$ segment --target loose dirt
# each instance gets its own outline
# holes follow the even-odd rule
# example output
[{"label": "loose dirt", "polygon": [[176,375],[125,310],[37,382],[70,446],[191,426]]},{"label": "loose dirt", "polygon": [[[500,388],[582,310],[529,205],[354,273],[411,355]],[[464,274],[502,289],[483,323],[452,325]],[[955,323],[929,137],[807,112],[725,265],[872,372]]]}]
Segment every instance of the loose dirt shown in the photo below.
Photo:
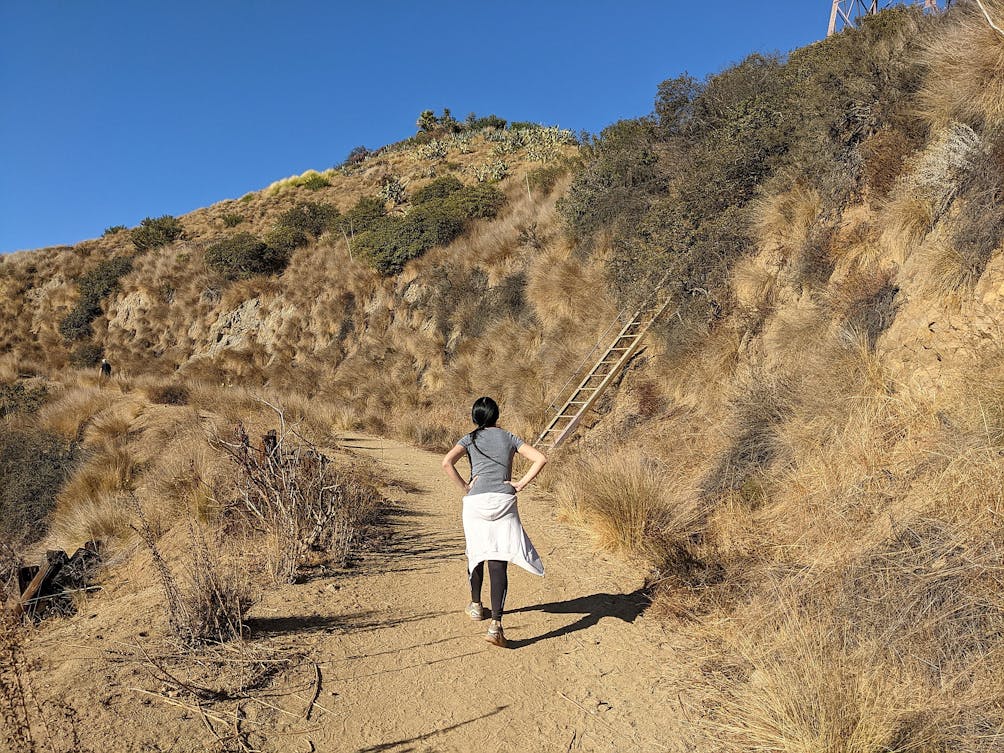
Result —
[{"label": "loose dirt", "polygon": [[[347,447],[377,460],[396,481],[385,543],[346,573],[329,574],[270,593],[251,615],[252,640],[277,652],[294,651],[310,657],[264,690],[225,703],[203,704],[208,720],[193,701],[161,681],[141,661],[115,660],[117,653],[157,652],[164,642],[163,615],[156,586],[120,577],[91,599],[78,615],[43,626],[29,645],[30,674],[37,698],[58,742],[70,749],[73,733],[79,737],[78,749],[100,751],[167,751],[240,750],[236,735],[258,750],[414,753],[429,751],[635,751],[686,750],[679,730],[688,713],[678,682],[680,664],[694,661],[684,643],[645,615],[639,573],[619,562],[595,553],[575,531],[557,522],[544,496],[529,488],[520,497],[521,517],[548,570],[543,579],[512,567],[505,623],[510,649],[498,649],[482,639],[488,622],[474,623],[463,612],[468,599],[459,495],[442,473],[437,455],[387,440],[351,436],[344,439]],[[309,721],[305,712],[316,693]]]}]

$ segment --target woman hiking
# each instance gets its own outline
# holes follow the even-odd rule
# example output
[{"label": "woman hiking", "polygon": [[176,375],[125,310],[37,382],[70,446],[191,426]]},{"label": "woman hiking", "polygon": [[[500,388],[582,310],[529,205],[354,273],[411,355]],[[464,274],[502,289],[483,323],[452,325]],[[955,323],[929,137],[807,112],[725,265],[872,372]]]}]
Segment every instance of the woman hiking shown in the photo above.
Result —
[{"label": "woman hiking", "polygon": [[[465,611],[473,621],[484,619],[481,594],[486,561],[491,581],[491,620],[485,637],[493,646],[508,647],[501,624],[508,586],[507,567],[510,561],[537,575],[544,575],[544,569],[540,558],[522,527],[518,511],[516,495],[536,477],[548,460],[545,455],[509,432],[496,426],[499,415],[498,404],[491,397],[480,397],[472,406],[472,419],[477,428],[459,440],[442,460],[444,472],[464,491],[462,517],[466,543],[471,602]],[[532,463],[525,475],[514,483],[511,479],[512,459],[517,452]],[[471,479],[465,483],[454,465],[465,453],[470,457]]]}]

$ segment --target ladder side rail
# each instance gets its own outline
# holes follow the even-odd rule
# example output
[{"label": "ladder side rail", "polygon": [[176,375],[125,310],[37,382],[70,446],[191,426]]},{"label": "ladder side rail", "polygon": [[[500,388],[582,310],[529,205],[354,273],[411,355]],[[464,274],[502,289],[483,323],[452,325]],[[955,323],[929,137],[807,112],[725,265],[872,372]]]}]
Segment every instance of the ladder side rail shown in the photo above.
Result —
[{"label": "ladder side rail", "polygon": [[[595,378],[596,374],[616,345],[624,336],[625,332],[633,325],[639,322],[643,310],[639,309],[624,326],[618,335],[611,343],[598,361],[594,365],[582,380],[559,411],[557,415],[545,429],[540,436],[538,442],[542,441],[545,436],[559,420],[570,404],[586,386],[591,379]],[[631,336],[636,338],[636,343],[640,338],[640,334]]]},{"label": "ladder side rail", "polygon": [[586,402],[554,441],[551,448],[557,448],[576,428],[584,416],[592,407],[613,380],[623,369],[627,362],[637,351],[641,347],[642,337],[669,305],[672,299],[667,299],[657,315],[650,320],[646,325],[630,348],[622,356]]},{"label": "ladder side rail", "polygon": [[622,356],[586,402],[554,441],[551,448],[557,448],[577,427],[584,416],[598,400],[607,387],[620,372],[626,363],[640,347],[641,337]]}]

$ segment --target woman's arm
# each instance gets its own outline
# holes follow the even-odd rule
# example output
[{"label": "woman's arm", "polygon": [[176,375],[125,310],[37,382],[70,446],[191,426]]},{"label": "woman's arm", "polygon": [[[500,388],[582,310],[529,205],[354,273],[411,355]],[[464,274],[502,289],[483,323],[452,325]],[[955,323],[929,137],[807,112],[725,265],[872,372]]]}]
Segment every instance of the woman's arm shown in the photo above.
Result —
[{"label": "woman's arm", "polygon": [[523,443],[518,450],[519,454],[529,460],[532,464],[528,470],[520,480],[512,483],[515,490],[518,493],[530,483],[539,473],[547,462],[547,457],[542,453],[527,443]]},{"label": "woman's arm", "polygon": [[444,471],[449,478],[465,493],[469,491],[474,479],[472,478],[470,483],[464,481],[458,472],[455,467],[456,462],[466,453],[466,449],[460,445],[455,445],[444,457],[441,464]]}]

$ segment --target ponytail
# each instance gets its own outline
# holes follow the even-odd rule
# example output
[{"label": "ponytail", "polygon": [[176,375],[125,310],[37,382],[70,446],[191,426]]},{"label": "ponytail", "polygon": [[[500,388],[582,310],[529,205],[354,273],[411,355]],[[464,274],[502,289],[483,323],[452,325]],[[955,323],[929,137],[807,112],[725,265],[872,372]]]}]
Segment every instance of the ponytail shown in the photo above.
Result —
[{"label": "ponytail", "polygon": [[476,424],[476,428],[469,434],[472,444],[477,448],[475,439],[479,431],[483,429],[495,426],[499,416],[499,408],[496,402],[490,397],[485,396],[477,399],[473,404],[471,413],[472,417],[472,421]]}]

